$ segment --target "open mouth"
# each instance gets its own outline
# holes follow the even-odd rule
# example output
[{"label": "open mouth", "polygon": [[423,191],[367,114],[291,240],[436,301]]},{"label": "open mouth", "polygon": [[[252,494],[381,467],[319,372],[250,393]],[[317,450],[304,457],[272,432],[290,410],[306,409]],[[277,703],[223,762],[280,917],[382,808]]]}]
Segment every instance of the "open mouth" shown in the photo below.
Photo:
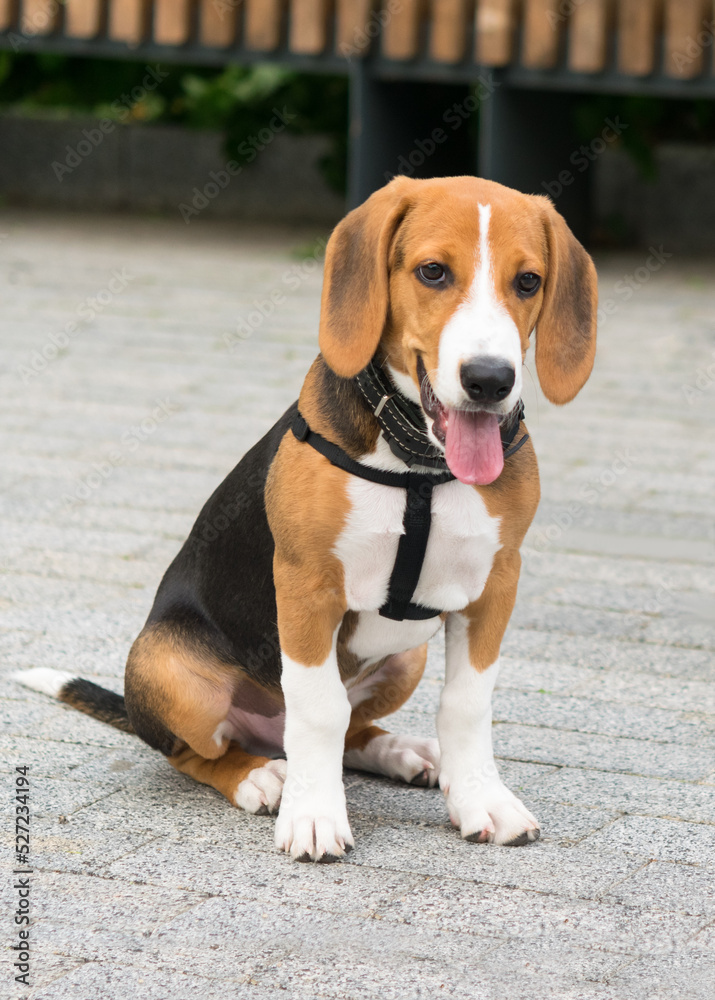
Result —
[{"label": "open mouth", "polygon": [[482,410],[445,407],[437,397],[427,376],[423,360],[419,356],[417,364],[417,374],[420,381],[421,406],[432,423],[432,432],[445,449],[445,457],[450,470],[457,479],[469,485],[487,485],[495,481],[502,472],[504,462],[498,415],[492,412]]}]

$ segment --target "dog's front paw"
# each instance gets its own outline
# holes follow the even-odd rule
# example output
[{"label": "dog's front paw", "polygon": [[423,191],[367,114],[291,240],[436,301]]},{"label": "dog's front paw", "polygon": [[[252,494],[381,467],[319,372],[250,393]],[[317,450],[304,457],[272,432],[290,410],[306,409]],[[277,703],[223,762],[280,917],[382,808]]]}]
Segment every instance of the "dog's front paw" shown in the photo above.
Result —
[{"label": "dog's front paw", "polygon": [[285,760],[278,759],[268,761],[265,765],[251,770],[246,778],[240,782],[236,790],[234,798],[235,804],[247,812],[256,814],[275,813],[280,802],[286,775],[287,764]]},{"label": "dog's front paw", "polygon": [[483,778],[469,777],[450,783],[445,780],[440,781],[445,792],[450,819],[455,826],[459,827],[463,838],[474,843],[489,843],[507,846],[519,846],[538,840],[540,833],[539,823],[519,799],[496,777],[485,782]]},{"label": "dog's front paw", "polygon": [[307,788],[300,782],[288,776],[275,829],[275,842],[277,850],[287,852],[297,861],[331,862],[339,859],[351,850],[354,843],[348,820],[344,789],[341,781],[338,787]]}]

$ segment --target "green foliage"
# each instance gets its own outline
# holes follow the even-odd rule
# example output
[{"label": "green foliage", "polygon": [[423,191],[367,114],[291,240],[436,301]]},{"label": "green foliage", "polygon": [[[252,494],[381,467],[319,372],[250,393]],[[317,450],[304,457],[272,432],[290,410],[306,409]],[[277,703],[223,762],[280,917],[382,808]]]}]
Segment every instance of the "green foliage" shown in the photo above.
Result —
[{"label": "green foliage", "polygon": [[[210,128],[224,132],[227,158],[237,158],[237,147],[266,126],[277,108],[289,111],[287,130],[297,134],[318,133],[330,137],[330,150],[320,165],[328,181],[337,191],[345,190],[348,134],[348,82],[346,77],[299,73],[271,63],[217,68],[167,64],[161,67],[168,76],[152,91],[142,86],[148,67],[140,62],[81,58],[52,54],[14,54],[0,51],[0,109],[13,113],[69,116],[77,113],[133,122],[174,122],[194,128]],[[618,141],[638,164],[644,177],[655,176],[654,146],[664,140],[715,141],[715,102],[706,100],[673,100],[621,95],[589,95],[579,105],[575,123],[578,141],[590,142],[603,131],[606,118],[619,117],[627,126]]]},{"label": "green foliage", "polygon": [[224,131],[227,157],[236,158],[237,146],[266,126],[274,115],[273,107],[286,108],[291,116],[286,129],[297,134],[320,133],[331,138],[331,149],[320,165],[330,185],[343,192],[346,180],[348,112],[348,83],[344,77],[301,74],[271,63],[242,66],[228,66],[223,69],[165,64],[160,68],[168,74],[158,87],[150,91],[141,84],[148,70],[145,63],[80,58],[49,54],[14,55],[4,52],[0,54],[0,108],[18,114],[65,116],[79,113],[131,122],[161,122],[180,123],[196,129],[207,128]]},{"label": "green foliage", "polygon": [[588,143],[601,134],[607,118],[618,120],[629,127],[624,129],[618,141],[636,163],[645,179],[654,179],[658,171],[653,149],[662,141],[715,142],[715,102],[708,100],[678,100],[631,95],[591,95],[583,100],[577,110],[575,122],[579,141]]},{"label": "green foliage", "polygon": [[287,130],[297,134],[320,133],[332,139],[330,150],[320,164],[328,183],[338,191],[344,192],[346,181],[348,116],[348,83],[344,77],[299,73],[271,64],[259,64],[251,67],[229,66],[219,74],[209,78],[193,73],[184,74],[181,81],[183,93],[173,104],[172,113],[180,120],[193,127],[210,127],[224,131],[226,136],[225,149],[228,156],[235,158],[237,149],[247,138],[263,129],[274,116],[274,109],[287,110]]}]

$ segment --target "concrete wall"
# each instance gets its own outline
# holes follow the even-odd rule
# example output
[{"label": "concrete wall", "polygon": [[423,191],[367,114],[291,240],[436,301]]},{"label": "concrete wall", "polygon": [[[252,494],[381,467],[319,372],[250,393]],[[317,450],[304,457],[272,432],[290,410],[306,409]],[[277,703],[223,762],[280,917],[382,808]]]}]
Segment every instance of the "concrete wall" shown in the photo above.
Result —
[{"label": "concrete wall", "polygon": [[[323,137],[277,133],[236,177],[229,174],[221,133],[161,125],[117,126],[105,135],[95,119],[45,120],[0,116],[0,195],[7,205],[184,213],[193,220],[195,213],[256,221],[333,225],[345,212],[344,200],[328,187],[316,164],[329,148]],[[656,181],[644,181],[632,160],[619,149],[608,149],[593,162],[596,224],[601,233],[613,230],[612,220],[617,217],[629,243],[640,246],[663,243],[674,251],[715,252],[715,147],[675,144],[660,147],[656,155],[659,173]]]},{"label": "concrete wall", "polygon": [[657,177],[653,180],[644,180],[632,159],[620,149],[607,150],[595,164],[595,199],[596,219],[605,231],[611,227],[614,217],[622,221],[628,241],[638,246],[663,245],[672,252],[715,252],[715,146],[678,143],[661,145],[656,151]]},{"label": "concrete wall", "polygon": [[273,135],[248,166],[237,153],[232,175],[229,171],[221,133],[165,125],[115,126],[105,133],[95,119],[45,120],[4,116],[0,118],[0,195],[7,204],[86,209],[147,211],[172,213],[193,212],[258,221],[332,224],[345,213],[344,200],[328,188],[316,164],[329,147],[326,139],[319,136],[296,136],[281,132]]}]

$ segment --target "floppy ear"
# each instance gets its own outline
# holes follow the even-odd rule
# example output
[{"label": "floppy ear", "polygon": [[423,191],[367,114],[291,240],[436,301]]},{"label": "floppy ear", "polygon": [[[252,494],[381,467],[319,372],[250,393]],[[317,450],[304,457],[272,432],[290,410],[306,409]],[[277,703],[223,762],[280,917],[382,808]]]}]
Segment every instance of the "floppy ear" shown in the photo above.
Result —
[{"label": "floppy ear", "polygon": [[563,404],[571,400],[584,385],[592,370],[596,344],[597,304],[597,278],[593,261],[548,199],[539,197],[543,209],[548,251],[548,264],[542,308],[537,320],[535,359],[540,384],[547,398],[553,403]]},{"label": "floppy ear", "polygon": [[366,366],[375,353],[386,322],[389,302],[389,252],[395,234],[411,203],[406,192],[416,182],[404,177],[397,177],[385,187],[372,194],[365,203],[348,214],[334,230],[327,245],[320,317],[319,344],[322,355],[330,368],[342,377],[352,377]]}]

